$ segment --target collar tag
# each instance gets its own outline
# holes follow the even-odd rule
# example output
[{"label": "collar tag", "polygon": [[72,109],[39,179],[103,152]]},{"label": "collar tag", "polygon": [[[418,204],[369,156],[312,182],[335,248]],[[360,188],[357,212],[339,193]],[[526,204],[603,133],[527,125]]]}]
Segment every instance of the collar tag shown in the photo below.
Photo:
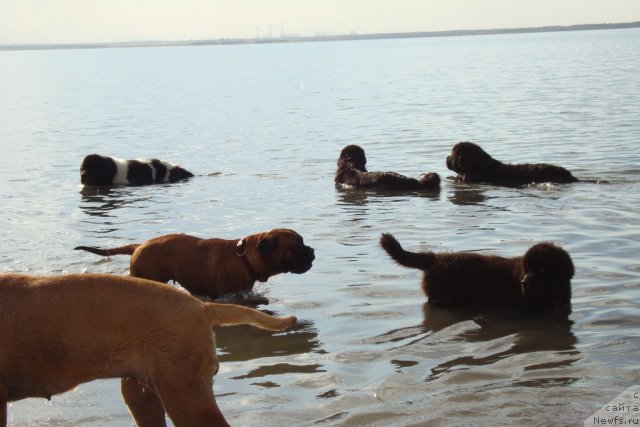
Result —
[{"label": "collar tag", "polygon": [[236,250],[237,256],[243,257],[246,253],[246,249],[244,239],[240,239],[237,243]]}]

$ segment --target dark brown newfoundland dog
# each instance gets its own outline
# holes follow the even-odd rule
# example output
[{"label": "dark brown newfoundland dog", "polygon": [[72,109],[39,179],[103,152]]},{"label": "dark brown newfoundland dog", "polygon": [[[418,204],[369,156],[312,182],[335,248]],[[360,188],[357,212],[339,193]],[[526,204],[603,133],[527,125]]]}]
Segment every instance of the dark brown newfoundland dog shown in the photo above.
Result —
[{"label": "dark brown newfoundland dog", "polygon": [[579,181],[567,170],[558,166],[547,164],[521,164],[513,165],[503,163],[493,158],[480,147],[472,142],[459,142],[453,148],[451,153],[446,160],[447,167],[458,174],[462,181],[468,183],[486,183],[507,186],[518,186],[533,183],[543,183],[547,182],[560,183],[570,183]]},{"label": "dark brown newfoundland dog", "polygon": [[391,234],[383,234],[379,242],[386,252],[400,265],[423,270],[424,274],[422,288],[430,303],[442,305],[452,305],[475,304],[520,306],[552,311],[561,314],[571,312],[571,290],[570,281],[574,274],[574,267],[568,252],[550,242],[539,243],[528,249],[524,256],[511,258],[462,252],[444,253],[423,252],[417,253],[406,251]]},{"label": "dark brown newfoundland dog", "polygon": [[392,172],[368,172],[366,168],[366,159],[364,150],[359,145],[348,145],[343,149],[337,162],[338,167],[335,177],[335,183],[341,185],[362,188],[376,188],[410,190],[438,190],[440,185],[440,176],[436,173],[429,173],[421,175],[418,179],[408,177]]}]

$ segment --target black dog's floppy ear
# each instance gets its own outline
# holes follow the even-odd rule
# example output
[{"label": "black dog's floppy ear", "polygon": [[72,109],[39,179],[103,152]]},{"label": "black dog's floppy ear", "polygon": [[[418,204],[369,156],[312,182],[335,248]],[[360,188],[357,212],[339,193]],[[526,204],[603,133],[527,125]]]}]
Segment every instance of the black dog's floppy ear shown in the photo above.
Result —
[{"label": "black dog's floppy ear", "polygon": [[271,236],[262,239],[257,243],[257,248],[260,254],[264,257],[266,257],[276,251],[278,247],[278,236]]}]

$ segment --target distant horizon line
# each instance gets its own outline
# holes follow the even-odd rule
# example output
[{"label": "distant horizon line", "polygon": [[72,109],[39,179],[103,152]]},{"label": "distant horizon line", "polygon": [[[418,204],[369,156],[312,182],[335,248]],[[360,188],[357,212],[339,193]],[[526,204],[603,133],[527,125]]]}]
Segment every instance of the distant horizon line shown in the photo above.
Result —
[{"label": "distant horizon line", "polygon": [[17,50],[87,49],[141,47],[196,46],[221,45],[264,44],[362,40],[435,37],[447,37],[530,33],[597,30],[636,28],[640,28],[640,20],[631,22],[588,24],[579,24],[563,26],[557,25],[549,26],[484,29],[400,32],[380,33],[368,33],[360,34],[356,32],[331,34],[327,33],[317,33],[313,36],[297,35],[298,34],[288,35],[240,38],[219,38],[180,40],[161,40],[109,42],[43,43],[0,43],[0,51]]}]

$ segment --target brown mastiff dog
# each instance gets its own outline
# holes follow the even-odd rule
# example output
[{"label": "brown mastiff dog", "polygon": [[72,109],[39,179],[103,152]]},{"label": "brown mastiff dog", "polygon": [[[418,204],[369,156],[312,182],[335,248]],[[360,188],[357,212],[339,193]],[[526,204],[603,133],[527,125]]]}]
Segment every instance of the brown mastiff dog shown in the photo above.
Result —
[{"label": "brown mastiff dog", "polygon": [[103,378],[122,377],[122,393],[138,426],[165,426],[165,412],[176,426],[228,426],[227,422],[217,406],[213,391],[213,377],[218,369],[212,326],[247,324],[270,330],[283,330],[297,322],[293,316],[277,318],[247,307],[203,302],[177,289],[151,281],[129,277],[89,274],[53,276],[33,276],[14,274],[0,274],[0,426],[7,425],[7,403],[30,397],[49,397],[69,390],[81,383]]},{"label": "brown mastiff dog", "polygon": [[315,257],[313,248],[305,245],[301,236],[291,229],[275,229],[271,231],[250,235],[242,239],[225,240],[217,238],[205,239],[183,234],[170,234],[148,240],[141,244],[134,244],[108,249],[101,249],[93,247],[79,246],[73,249],[88,251],[98,255],[107,256],[122,254],[131,255],[130,275],[166,283],[170,280],[177,282],[191,293],[215,299],[230,292],[247,291],[252,289],[256,281],[266,282],[269,277],[286,272],[301,274],[309,270]]}]

